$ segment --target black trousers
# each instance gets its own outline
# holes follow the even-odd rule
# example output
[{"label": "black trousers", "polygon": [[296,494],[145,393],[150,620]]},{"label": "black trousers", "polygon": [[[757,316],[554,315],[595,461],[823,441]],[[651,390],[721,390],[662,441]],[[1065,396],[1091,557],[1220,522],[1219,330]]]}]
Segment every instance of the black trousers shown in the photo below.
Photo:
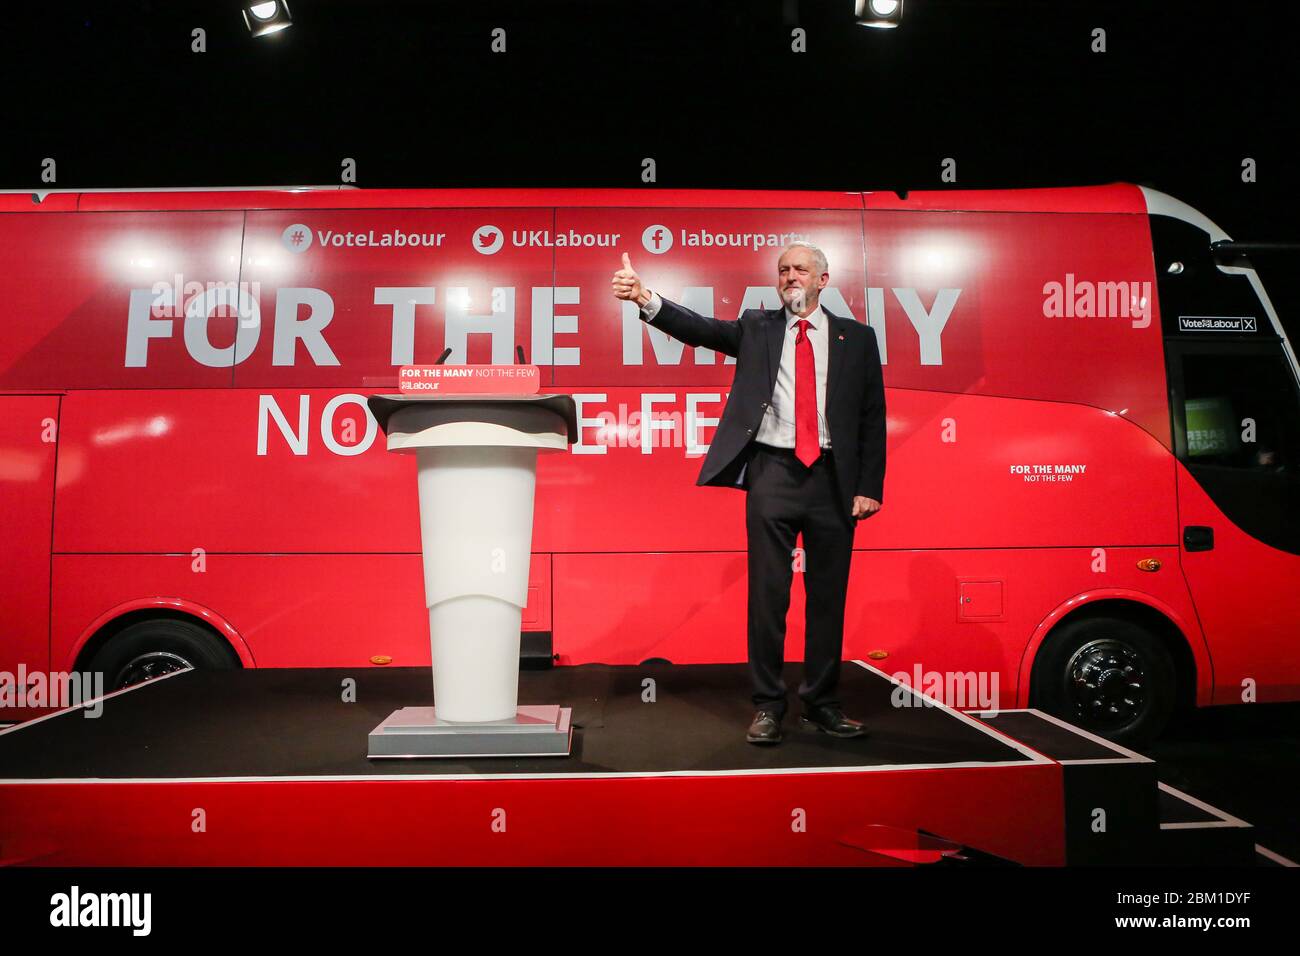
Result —
[{"label": "black trousers", "polygon": [[[792,451],[756,443],[748,464],[746,514],[748,545],[748,653],[755,707],[786,714],[786,686],[781,675],[784,662],[785,622],[796,563],[802,567],[806,598],[805,679],[797,691],[805,706],[840,706],[837,691],[842,653],[844,616],[855,521],[842,511],[831,454],[826,450],[810,468],[797,459]],[[795,554],[796,535],[802,533],[803,559]]]}]

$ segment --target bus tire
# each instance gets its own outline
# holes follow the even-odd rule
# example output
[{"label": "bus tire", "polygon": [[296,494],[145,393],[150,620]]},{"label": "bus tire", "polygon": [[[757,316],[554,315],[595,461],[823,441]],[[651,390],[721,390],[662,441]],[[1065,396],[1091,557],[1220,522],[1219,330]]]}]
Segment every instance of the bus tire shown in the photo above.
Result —
[{"label": "bus tire", "polygon": [[1035,661],[1031,686],[1031,705],[1090,732],[1124,745],[1143,745],[1156,739],[1166,726],[1176,707],[1176,675],[1171,655],[1158,638],[1143,627],[1123,618],[1096,616],[1064,622],[1040,650]]},{"label": "bus tire", "polygon": [[91,672],[103,672],[106,690],[113,691],[190,667],[214,669],[233,669],[240,666],[232,650],[208,630],[192,622],[169,618],[160,618],[133,623],[107,641],[92,657],[88,665]]}]

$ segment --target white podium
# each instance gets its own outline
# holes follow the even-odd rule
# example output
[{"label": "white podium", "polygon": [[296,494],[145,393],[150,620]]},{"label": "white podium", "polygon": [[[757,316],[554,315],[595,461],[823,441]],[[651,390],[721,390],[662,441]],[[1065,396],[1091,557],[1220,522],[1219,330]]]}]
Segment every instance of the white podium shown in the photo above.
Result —
[{"label": "white podium", "polygon": [[563,451],[577,438],[576,405],[568,395],[437,395],[370,395],[367,404],[386,434],[388,451],[416,456],[425,598],[430,628],[434,705],[398,709],[368,735],[370,758],[570,755],[572,709],[555,705],[518,707],[521,616],[527,601],[537,456],[542,451]]}]

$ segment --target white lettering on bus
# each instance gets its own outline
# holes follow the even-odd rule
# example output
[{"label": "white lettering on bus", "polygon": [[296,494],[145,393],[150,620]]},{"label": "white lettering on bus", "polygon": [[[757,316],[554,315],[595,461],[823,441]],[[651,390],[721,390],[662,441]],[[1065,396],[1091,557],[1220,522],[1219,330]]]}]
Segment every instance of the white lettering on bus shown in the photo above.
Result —
[{"label": "white lettering on bus", "polygon": [[391,365],[398,366],[416,364],[414,358],[415,309],[417,305],[433,305],[436,301],[436,289],[432,287],[377,287],[374,292],[374,305],[391,305],[393,309],[391,344]]},{"label": "white lettering on bus", "polygon": [[[470,335],[490,336],[491,364],[509,365],[515,361],[516,287],[492,287],[490,311],[473,312],[469,288],[452,286],[439,295],[436,287],[375,287],[372,303],[391,308],[390,362],[394,368],[417,363],[415,340],[417,307],[444,304],[444,345],[452,349],[448,362],[465,364]],[[185,350],[195,362],[209,367],[228,368],[242,364],[253,354],[261,338],[261,308],[258,301],[233,288],[217,286],[191,298],[185,308]],[[322,289],[284,287],[275,296],[272,366],[291,367],[297,365],[300,341],[313,366],[342,366],[324,335],[336,312],[333,298]],[[557,346],[560,337],[578,335],[580,318],[576,312],[556,313],[557,306],[579,306],[579,287],[531,287],[530,359],[534,365],[580,366],[582,350],[576,345]],[[892,292],[919,337],[920,365],[943,365],[941,337],[962,290],[958,288],[940,288],[928,310],[916,288],[895,287]],[[173,338],[173,319],[154,316],[170,314],[166,292],[160,296],[147,289],[132,289],[129,298],[124,367],[147,368],[151,340]],[[646,365],[645,342],[650,341],[654,366],[667,367],[684,365],[685,344],[639,318],[635,304],[624,302],[621,307],[621,361],[627,367]],[[209,317],[219,308],[237,308],[242,318],[233,344],[222,348],[213,347],[208,336]],[[888,363],[884,320],[884,288],[865,288],[867,323],[875,331],[883,365]],[[714,287],[686,287],[673,299],[703,315],[714,315]],[[737,311],[779,308],[776,291],[770,286],[747,286]],[[820,300],[830,313],[857,321],[839,289],[827,286]],[[713,349],[695,347],[694,366],[718,365]],[[726,355],[722,364],[733,365],[736,359]]]},{"label": "white lettering on bus", "polygon": [[[341,364],[328,345],[321,333],[334,317],[333,299],[323,290],[311,288],[282,288],[277,291],[273,351],[273,366],[294,366],[296,356],[296,342],[301,339],[316,366],[337,366]],[[297,316],[301,305],[309,306],[307,318],[299,320]]]},{"label": "white lettering on bus", "polygon": [[[893,288],[893,292],[919,337],[920,365],[942,365],[941,334],[951,315],[961,291],[959,288],[943,288],[938,291],[931,309],[926,311],[915,288]],[[883,339],[883,323],[876,326],[879,336]],[[882,347],[882,362],[885,361]]]},{"label": "white lettering on bus", "polygon": [[[683,448],[687,457],[703,456],[710,446],[699,442],[700,429],[718,425],[720,418],[700,415],[701,404],[722,405],[730,392],[645,392],[612,410],[606,409],[594,416],[587,413],[590,406],[607,401],[607,393],[573,393],[577,411],[579,440],[569,447],[573,454],[606,454],[609,446],[639,449],[642,454],[651,454],[657,448]],[[343,392],[330,398],[321,411],[318,427],[324,448],[334,455],[353,457],[370,450],[379,434],[379,424],[366,406],[366,395]],[[269,452],[272,421],[287,449],[296,457],[310,454],[310,439],[312,426],[311,395],[303,392],[297,396],[297,422],[292,424],[276,396],[264,393],[258,395],[256,455],[265,457]],[[365,433],[354,444],[344,444],[336,440],[334,426],[343,405],[355,404],[365,420]],[[678,411],[679,400],[685,404],[685,413]]]},{"label": "white lettering on bus", "polygon": [[[342,393],[331,398],[322,411],[319,427],[322,440],[328,450],[339,456],[356,456],[368,450],[378,435],[378,423],[367,407],[365,395],[354,393]],[[309,450],[310,395],[299,394],[298,421],[296,429],[290,425],[274,396],[260,393],[258,406],[257,456],[266,456],[268,447],[269,420],[274,419],[281,436],[295,456],[306,456]],[[365,433],[355,445],[345,445],[338,442],[334,435],[334,421],[340,407],[348,403],[357,405],[366,422]]]},{"label": "white lettering on bus", "polygon": [[405,233],[395,229],[377,236],[373,229],[363,233],[337,233],[331,230],[317,230],[317,240],[321,246],[352,247],[440,247],[446,237],[446,233]]}]

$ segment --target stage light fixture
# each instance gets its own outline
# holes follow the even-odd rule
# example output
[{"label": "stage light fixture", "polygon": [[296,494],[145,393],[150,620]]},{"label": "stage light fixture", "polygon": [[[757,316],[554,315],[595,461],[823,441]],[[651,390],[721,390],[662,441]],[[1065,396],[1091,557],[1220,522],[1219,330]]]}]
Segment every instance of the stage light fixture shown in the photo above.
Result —
[{"label": "stage light fixture", "polygon": [[903,13],[903,0],[855,0],[855,18],[860,25],[883,29],[891,29],[899,26]]},{"label": "stage light fixture", "polygon": [[243,15],[245,22],[253,37],[259,37],[280,31],[292,25],[292,17],[286,0],[262,0],[262,2],[246,3],[243,8]]}]

